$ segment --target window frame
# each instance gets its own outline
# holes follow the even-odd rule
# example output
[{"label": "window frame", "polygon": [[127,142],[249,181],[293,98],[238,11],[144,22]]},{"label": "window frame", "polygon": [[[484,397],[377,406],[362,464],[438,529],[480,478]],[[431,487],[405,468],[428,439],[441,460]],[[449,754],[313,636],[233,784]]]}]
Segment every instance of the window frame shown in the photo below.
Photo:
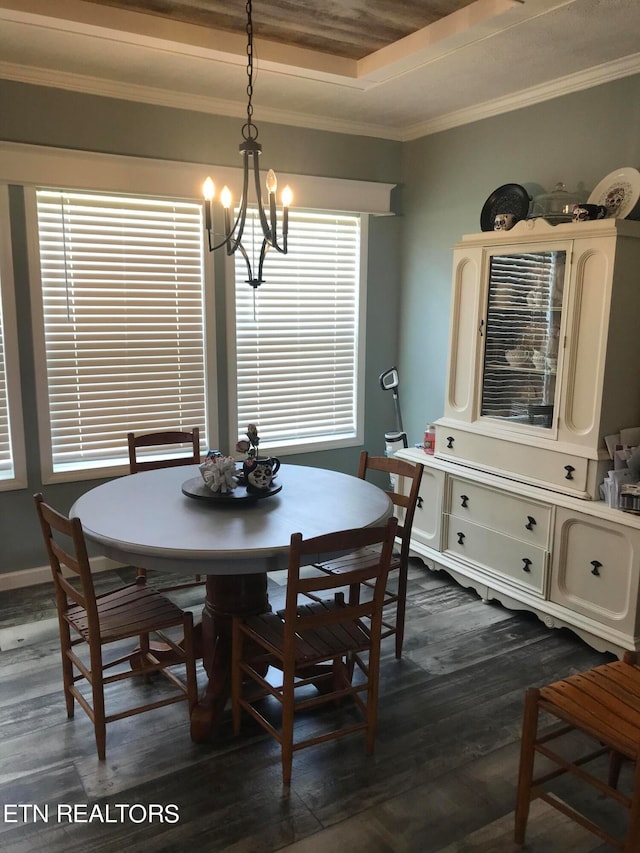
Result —
[{"label": "window frame", "polygon": [[[261,441],[260,449],[282,455],[317,452],[363,445],[364,439],[364,398],[366,359],[367,300],[369,215],[365,213],[355,213],[360,219],[360,246],[357,319],[358,326],[356,330],[357,346],[355,389],[355,434],[351,436],[307,438],[289,442],[275,441]],[[227,316],[227,337],[230,352],[237,352],[235,297],[236,278],[235,265],[237,259],[235,255],[226,258],[225,274]],[[238,424],[237,367],[235,358],[229,358],[227,368],[229,411],[229,441],[235,446],[236,438],[244,437],[245,425]],[[345,211],[322,210],[320,215],[341,215]],[[265,276],[268,271],[269,255],[265,263]],[[268,288],[267,280],[260,288]],[[261,297],[258,289],[257,299]],[[238,263],[244,264],[241,258]],[[258,431],[261,424],[257,423]]]},{"label": "window frame", "polygon": [[28,486],[21,386],[15,293],[15,283],[13,267],[11,229],[9,209],[9,192],[7,184],[0,185],[0,296],[2,311],[4,354],[7,388],[7,407],[9,418],[9,433],[14,476],[0,479],[0,491],[24,489]]},{"label": "window frame", "polygon": [[[0,141],[0,182],[19,185],[24,191],[32,314],[33,348],[35,363],[37,417],[42,484],[101,478],[101,473],[95,469],[64,476],[51,474],[51,462],[46,466],[47,450],[48,406],[42,406],[42,343],[37,343],[43,334],[42,317],[38,322],[37,309],[41,287],[39,272],[35,188],[39,186],[74,191],[138,194],[188,200],[201,200],[202,181],[208,173],[214,174],[219,183],[228,183],[235,197],[239,197],[243,171],[237,167],[181,161]],[[397,184],[371,180],[332,178],[279,172],[280,178],[294,187],[297,206],[301,209],[329,210],[359,214],[364,222],[367,216],[394,216],[392,195]],[[213,275],[214,265],[219,273],[224,269],[224,257],[214,264],[214,255],[205,252],[205,273],[207,309],[210,318],[207,333],[207,376],[223,379],[217,361],[216,329],[222,335],[229,326],[223,307],[227,282],[222,282],[217,294]],[[231,393],[215,382],[208,382],[207,392],[209,396],[207,435],[210,448],[219,445],[219,414],[229,410]],[[358,405],[360,416],[364,418],[364,383],[358,389]],[[102,474],[110,478],[127,470],[110,468]],[[366,254],[362,254],[361,281],[366,281]],[[365,332],[367,323],[362,319],[361,334]],[[366,253],[366,243],[362,241],[362,251]],[[358,355],[364,360],[363,346]],[[214,318],[216,304],[220,309]]]}]

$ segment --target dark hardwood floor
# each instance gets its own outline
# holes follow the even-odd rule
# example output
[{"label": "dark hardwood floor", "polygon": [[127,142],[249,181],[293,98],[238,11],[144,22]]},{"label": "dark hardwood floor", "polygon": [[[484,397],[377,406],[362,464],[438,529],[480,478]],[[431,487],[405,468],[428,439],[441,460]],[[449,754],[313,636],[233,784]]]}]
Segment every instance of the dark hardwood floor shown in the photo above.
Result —
[{"label": "dark hardwood floor", "polygon": [[[240,737],[232,736],[228,710],[217,736],[204,746],[191,743],[185,705],[175,705],[111,724],[107,730],[107,762],[97,762],[91,722],[79,708],[74,720],[67,720],[62,692],[57,627],[51,585],[0,593],[0,849],[8,853],[92,851],[229,851],[235,853],[284,850],[294,853],[378,853],[404,851],[424,853],[509,853],[516,850],[512,837],[523,692],[527,686],[542,684],[612,659],[591,649],[568,631],[549,630],[532,615],[481,603],[474,592],[461,588],[444,573],[431,573],[416,559],[411,566],[404,658],[396,662],[391,638],[384,644],[379,705],[379,724],[375,755],[367,758],[360,735],[297,752],[289,795],[282,789],[279,746],[245,717]],[[525,850],[533,853],[600,853],[611,848],[539,801],[533,805]],[[558,794],[592,813],[609,815],[609,807],[598,793],[585,794],[571,782],[558,785]],[[162,691],[160,681],[150,685],[127,683],[110,691],[112,709],[131,690]],[[181,605],[200,612],[203,587],[171,593]],[[99,592],[131,578],[131,570],[96,575]],[[270,595],[274,604],[283,598],[285,575],[270,575]],[[90,822],[68,822],[70,804],[79,804],[79,817],[95,814]],[[611,827],[623,827],[623,815],[611,813]],[[622,787],[629,785],[630,768],[623,769]],[[312,714],[300,724],[313,725]],[[339,708],[321,713],[347,713]]]}]

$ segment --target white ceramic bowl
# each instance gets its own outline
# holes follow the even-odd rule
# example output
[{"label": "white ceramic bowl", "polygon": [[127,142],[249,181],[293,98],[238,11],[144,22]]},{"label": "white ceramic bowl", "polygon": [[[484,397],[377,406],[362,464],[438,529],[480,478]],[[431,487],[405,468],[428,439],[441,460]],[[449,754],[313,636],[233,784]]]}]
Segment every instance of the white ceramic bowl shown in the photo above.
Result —
[{"label": "white ceramic bowl", "polygon": [[510,366],[514,367],[523,366],[529,359],[529,353],[526,351],[518,349],[506,351],[505,357]]},{"label": "white ceramic bowl", "polygon": [[544,353],[534,350],[533,354],[531,358],[535,368],[538,370],[543,370],[545,366],[546,359]]}]

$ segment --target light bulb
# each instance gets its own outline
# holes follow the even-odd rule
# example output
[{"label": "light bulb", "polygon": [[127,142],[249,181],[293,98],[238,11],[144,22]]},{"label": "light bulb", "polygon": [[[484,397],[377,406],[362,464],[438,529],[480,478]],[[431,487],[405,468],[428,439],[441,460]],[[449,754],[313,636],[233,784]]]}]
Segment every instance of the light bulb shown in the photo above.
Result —
[{"label": "light bulb", "polygon": [[266,183],[267,191],[271,194],[276,192],[277,188],[277,178],[275,172],[269,168],[266,179]]},{"label": "light bulb", "polygon": [[211,177],[207,177],[207,178],[203,184],[203,189],[202,187],[204,197],[207,201],[211,201],[215,195],[215,187]]},{"label": "light bulb", "polygon": [[223,208],[228,209],[230,208],[232,200],[231,192],[229,188],[225,185],[222,190],[220,197]]},{"label": "light bulb", "polygon": [[284,207],[289,207],[291,204],[293,196],[291,188],[287,184],[282,192],[281,199],[282,197],[282,203]]}]

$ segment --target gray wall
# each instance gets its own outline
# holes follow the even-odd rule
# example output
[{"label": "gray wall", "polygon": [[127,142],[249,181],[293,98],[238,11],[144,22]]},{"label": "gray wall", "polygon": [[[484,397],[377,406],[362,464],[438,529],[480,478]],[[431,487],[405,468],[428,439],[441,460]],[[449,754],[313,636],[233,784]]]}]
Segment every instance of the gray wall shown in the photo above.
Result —
[{"label": "gray wall", "polygon": [[[402,283],[400,351],[401,397],[404,424],[411,445],[422,440],[425,424],[442,415],[445,389],[453,246],[463,234],[480,232],[480,212],[487,197],[498,187],[509,182],[524,185],[532,196],[549,191],[561,180],[573,191],[581,181],[589,192],[605,175],[622,167],[640,168],[640,75],[628,78],[414,141],[403,145],[403,215]],[[630,389],[630,393],[640,394],[640,389]]]},{"label": "gray wall", "polygon": [[[89,96],[0,80],[0,140],[102,152],[235,166],[239,165],[240,120]],[[46,560],[35,516],[31,494],[41,490],[51,503],[65,513],[78,496],[96,484],[92,480],[41,487],[38,445],[22,187],[10,188],[25,431],[27,443],[29,488],[0,493],[0,573],[44,565]],[[396,359],[399,300],[399,249],[401,222],[395,217],[371,217],[370,225],[367,338],[370,343],[366,367],[365,445],[381,453],[384,449],[384,431],[392,426],[388,421],[390,401],[378,390],[377,376]],[[266,164],[273,169],[295,173],[396,183],[400,181],[401,146],[394,142],[264,124],[257,118]],[[287,457],[289,461],[355,472],[360,448]],[[224,389],[226,365],[223,336],[219,336],[218,383]],[[221,287],[223,257],[217,257],[217,283]],[[226,412],[220,412],[221,428],[226,429]],[[219,445],[224,449],[224,432]]]},{"label": "gray wall", "polygon": [[[532,196],[563,180],[572,190],[580,181],[590,190],[605,174],[623,166],[640,167],[640,75],[400,145],[393,142],[262,124],[257,117],[268,165],[289,172],[400,183],[397,206],[402,216],[371,219],[370,233],[367,341],[365,446],[378,453],[383,451],[383,433],[395,425],[391,395],[380,392],[377,377],[383,369],[399,363],[402,413],[411,444],[421,440],[425,423],[442,415],[446,367],[451,280],[451,250],[462,234],[479,231],[479,215],[485,200],[495,188],[510,181],[525,185]],[[225,165],[237,165],[240,121],[0,81],[0,138],[20,142]],[[30,496],[40,488],[26,261],[21,189],[12,190],[12,204],[24,402],[29,460],[29,489],[0,494],[0,573],[44,564]],[[354,471],[359,448],[293,457],[290,461]],[[65,511],[92,481],[45,487],[46,498]],[[218,353],[222,384],[226,353]]]}]

